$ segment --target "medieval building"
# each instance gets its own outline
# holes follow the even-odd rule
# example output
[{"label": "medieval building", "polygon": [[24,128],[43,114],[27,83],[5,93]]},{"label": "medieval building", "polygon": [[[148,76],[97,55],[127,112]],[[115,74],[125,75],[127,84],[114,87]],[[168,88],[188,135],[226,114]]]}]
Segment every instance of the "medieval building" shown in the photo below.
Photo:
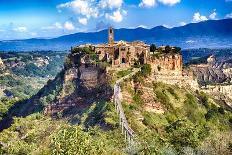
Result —
[{"label": "medieval building", "polygon": [[111,63],[112,65],[112,67],[129,66],[133,65],[134,63],[138,63],[143,64],[147,63],[147,60],[149,60],[150,54],[150,46],[144,43],[145,42],[137,41],[131,42],[121,41],[115,42],[114,39],[114,32],[113,28],[109,28],[108,33],[108,43],[106,44],[100,44],[94,45],[94,49],[97,54],[99,55],[99,59],[102,60],[106,60],[106,61]]},{"label": "medieval building", "polygon": [[[158,57],[154,57],[150,52],[150,45],[147,44],[141,41],[135,41],[131,42],[123,41],[115,41],[114,38],[114,30],[111,26],[108,31],[108,43],[104,44],[90,45],[83,45],[86,46],[90,46],[95,52],[98,56],[100,61],[106,61],[111,64],[112,69],[113,68],[122,67],[130,67],[136,64],[150,64],[152,69],[152,74],[167,75],[182,75],[182,66],[183,68],[182,56],[180,53],[170,52],[169,53],[165,52],[165,46],[161,46],[162,52],[158,54],[160,55]],[[173,47],[169,47],[172,49],[173,51]]]}]

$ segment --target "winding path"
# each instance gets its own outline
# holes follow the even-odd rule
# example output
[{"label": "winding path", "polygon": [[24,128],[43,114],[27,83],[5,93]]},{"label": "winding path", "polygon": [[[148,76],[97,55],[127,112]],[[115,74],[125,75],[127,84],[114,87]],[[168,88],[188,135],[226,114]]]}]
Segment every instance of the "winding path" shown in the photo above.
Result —
[{"label": "winding path", "polygon": [[123,77],[116,81],[116,84],[114,86],[114,102],[117,113],[119,116],[119,123],[122,130],[122,134],[124,134],[126,142],[127,140],[129,144],[129,146],[133,144],[133,140],[135,136],[135,134],[133,130],[129,127],[127,120],[125,116],[123,108],[121,103],[122,99],[120,84],[122,82],[126,79],[131,77],[140,71],[142,70],[139,68],[134,68],[132,72],[132,73],[129,74]]}]

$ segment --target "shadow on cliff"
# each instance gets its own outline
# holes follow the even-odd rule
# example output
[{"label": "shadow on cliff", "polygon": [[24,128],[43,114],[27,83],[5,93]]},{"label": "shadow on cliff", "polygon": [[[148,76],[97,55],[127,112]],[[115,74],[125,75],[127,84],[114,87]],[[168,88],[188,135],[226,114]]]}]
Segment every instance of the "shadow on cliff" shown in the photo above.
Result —
[{"label": "shadow on cliff", "polygon": [[0,132],[5,129],[9,128],[13,122],[13,118],[16,117],[25,117],[29,115],[35,113],[44,111],[43,110],[43,105],[39,104],[31,103],[29,98],[26,100],[20,101],[18,102],[8,110],[8,112],[4,118],[0,121]]},{"label": "shadow on cliff", "polygon": [[7,114],[6,115],[0,122],[0,132],[5,129],[9,128],[13,122],[14,119],[12,118],[17,117],[26,117],[34,113],[43,112],[45,105],[39,100],[43,97],[48,95],[57,88],[57,85],[61,85],[63,83],[64,75],[64,70],[62,70],[53,80],[49,80],[45,86],[39,90],[36,94],[32,96],[28,99],[23,100],[16,103],[9,109]]}]

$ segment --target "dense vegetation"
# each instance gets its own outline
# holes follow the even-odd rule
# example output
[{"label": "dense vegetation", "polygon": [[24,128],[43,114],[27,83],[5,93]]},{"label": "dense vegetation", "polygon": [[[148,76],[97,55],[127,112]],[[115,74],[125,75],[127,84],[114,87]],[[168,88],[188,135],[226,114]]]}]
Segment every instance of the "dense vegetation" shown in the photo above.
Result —
[{"label": "dense vegetation", "polygon": [[63,66],[63,60],[66,53],[62,52],[55,52],[49,51],[47,52],[25,52],[21,53],[13,52],[4,53],[0,53],[0,57],[2,58],[4,62],[14,74],[22,76],[39,77],[49,77],[56,76],[57,72],[59,72]]},{"label": "dense vegetation", "polygon": [[0,66],[0,74],[1,72],[0,81],[0,96],[1,100],[0,105],[0,121],[4,115],[5,116],[8,111],[13,105],[19,101],[29,98],[35,94],[45,85],[49,78],[53,78],[63,67],[63,60],[66,53],[62,52],[42,51],[44,52],[0,52],[0,56],[4,64],[4,65]]},{"label": "dense vegetation", "polygon": [[[121,154],[120,152],[125,149],[124,138],[118,133],[122,132],[116,127],[118,126],[116,113],[114,112],[114,108],[112,103],[105,103],[100,103],[94,104],[83,111],[86,111],[81,114],[73,116],[69,121],[72,125],[66,121],[60,120],[51,120],[51,118],[43,116],[42,114],[37,113],[29,116],[25,118],[15,118],[15,123],[8,129],[0,133],[0,154],[69,154],[78,154],[83,155],[90,154],[88,155],[97,154]],[[104,123],[104,129],[101,124]],[[73,123],[78,122],[77,125]]]},{"label": "dense vegetation", "polygon": [[[141,99],[142,91],[129,91],[134,96],[132,105],[125,103],[123,104],[129,123],[133,130],[137,133],[137,137],[140,144],[139,151],[144,154],[188,154],[198,154],[196,153],[205,154],[231,154],[232,140],[231,142],[232,115],[231,111],[225,109],[221,103],[213,99],[209,96],[201,92],[195,92],[187,91],[186,89],[160,83],[153,83],[153,88],[157,103],[161,103],[165,110],[164,114],[149,112],[144,109],[144,101]],[[141,85],[146,86],[146,80],[139,74],[133,78],[135,79],[139,79]],[[130,90],[131,86],[125,83],[123,89]]]},{"label": "dense vegetation", "polygon": [[[123,107],[130,126],[135,131],[136,137],[134,146],[128,148],[121,133],[119,126],[118,116],[115,111],[114,104],[110,102],[96,102],[84,108],[75,108],[57,114],[58,119],[53,119],[40,113],[35,113],[23,118],[14,117],[14,122],[11,127],[0,133],[0,154],[78,154],[82,155],[103,154],[206,154],[220,154],[227,155],[231,154],[232,144],[231,138],[232,118],[232,112],[226,109],[220,101],[216,100],[204,93],[199,91],[193,92],[186,89],[161,83],[157,83],[147,84],[147,79],[151,72],[151,65],[140,65],[142,71],[122,84],[122,88],[130,91],[133,101],[129,104],[123,101]],[[55,101],[64,84],[64,69],[56,76],[54,80],[49,80],[45,86],[35,95],[30,99],[36,104],[40,104],[44,106]],[[159,113],[149,112],[144,109],[145,104],[142,99],[143,91],[136,89],[142,86],[148,86],[153,89],[156,102],[161,104],[165,113]],[[75,57],[67,57],[65,64],[65,69],[74,66],[80,66],[80,57],[87,53],[91,58],[91,60],[97,59],[90,49],[75,49],[71,52]],[[15,103],[4,99],[0,101],[0,119],[5,115],[7,110]],[[114,80],[130,74],[132,69],[119,71],[111,76]],[[3,81],[10,86],[11,82],[7,82],[5,78]],[[134,89],[131,85],[132,79],[135,84]],[[70,82],[69,85],[76,84]]]}]

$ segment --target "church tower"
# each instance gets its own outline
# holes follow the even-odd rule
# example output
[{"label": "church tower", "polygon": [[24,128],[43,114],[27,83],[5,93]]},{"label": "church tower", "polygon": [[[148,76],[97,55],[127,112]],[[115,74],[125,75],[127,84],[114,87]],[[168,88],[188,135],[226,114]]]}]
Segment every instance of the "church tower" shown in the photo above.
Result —
[{"label": "church tower", "polygon": [[110,27],[108,31],[108,43],[110,44],[114,44],[114,31],[112,27]]}]

